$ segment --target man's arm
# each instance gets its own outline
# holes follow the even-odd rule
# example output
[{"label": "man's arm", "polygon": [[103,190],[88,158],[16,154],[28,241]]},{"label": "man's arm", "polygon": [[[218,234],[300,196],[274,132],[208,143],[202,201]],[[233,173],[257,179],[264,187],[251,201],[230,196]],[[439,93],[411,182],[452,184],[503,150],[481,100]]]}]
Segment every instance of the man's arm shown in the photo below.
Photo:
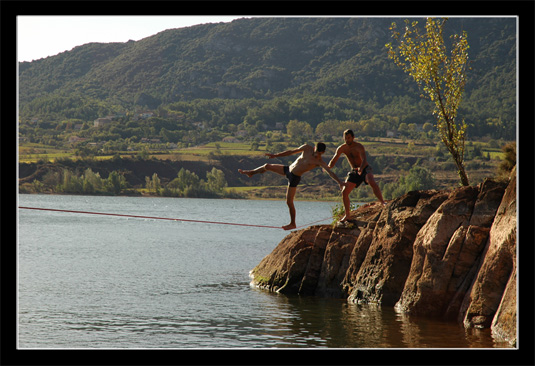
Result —
[{"label": "man's arm", "polygon": [[303,151],[308,148],[312,148],[313,149],[312,147],[306,144],[302,145],[299,148],[285,151],[280,153],[274,154],[266,153],[265,155],[269,157],[271,160],[271,158],[288,156],[291,155],[299,153]]},{"label": "man's arm", "polygon": [[365,147],[361,146],[360,147],[358,150],[359,153],[361,158],[361,164],[359,168],[359,174],[362,174],[363,169],[368,165],[366,157],[366,153],[364,148]]},{"label": "man's arm", "polygon": [[334,180],[339,184],[340,188],[343,188],[344,184],[337,176],[329,167],[323,160],[321,160],[320,165],[324,170],[326,172],[330,175],[333,180]]},{"label": "man's arm", "polygon": [[328,167],[332,169],[338,160],[342,153],[342,146],[339,146],[336,151],[334,156],[333,157],[330,161],[328,165]]}]

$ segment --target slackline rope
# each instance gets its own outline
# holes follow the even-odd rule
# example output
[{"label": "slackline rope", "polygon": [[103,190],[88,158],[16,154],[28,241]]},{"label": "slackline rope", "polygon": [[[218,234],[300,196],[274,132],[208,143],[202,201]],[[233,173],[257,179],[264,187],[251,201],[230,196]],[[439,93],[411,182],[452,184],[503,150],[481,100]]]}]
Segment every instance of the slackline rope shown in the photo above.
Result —
[{"label": "slackline rope", "polygon": [[[67,210],[57,209],[43,208],[27,207],[19,206],[19,209],[39,210],[44,211],[48,211],[70,213],[90,214],[97,215],[113,216],[122,217],[126,217],[144,219],[166,220],[173,221],[191,222],[198,223],[216,224],[225,225],[256,227],[265,228],[282,229],[282,227],[276,226],[256,225],[252,224],[234,223],[227,222],[207,221],[202,220],[180,219],[176,218],[156,217],[135,215],[119,214],[111,213],[93,212],[85,211]],[[332,218],[330,217],[315,222],[297,227],[293,230],[308,226],[312,224],[321,222]]]}]

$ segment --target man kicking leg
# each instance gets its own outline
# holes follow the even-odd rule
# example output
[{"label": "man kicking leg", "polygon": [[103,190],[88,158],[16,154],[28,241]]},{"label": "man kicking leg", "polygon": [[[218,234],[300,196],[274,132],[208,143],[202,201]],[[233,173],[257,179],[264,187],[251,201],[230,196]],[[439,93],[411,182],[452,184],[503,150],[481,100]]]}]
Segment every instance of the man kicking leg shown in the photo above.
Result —
[{"label": "man kicking leg", "polygon": [[288,185],[286,195],[286,202],[289,209],[290,217],[290,223],[282,227],[285,230],[296,229],[296,221],[295,223],[296,212],[294,204],[294,200],[296,192],[296,188],[300,181],[303,174],[317,167],[323,168],[339,185],[341,189],[345,186],[323,160],[321,155],[325,152],[326,146],[320,142],[315,147],[305,144],[296,149],[286,151],[276,154],[264,154],[270,158],[288,156],[293,154],[302,153],[290,166],[279,164],[265,164],[253,170],[247,170],[237,169],[240,173],[251,177],[256,174],[262,174],[269,171],[288,177]]}]

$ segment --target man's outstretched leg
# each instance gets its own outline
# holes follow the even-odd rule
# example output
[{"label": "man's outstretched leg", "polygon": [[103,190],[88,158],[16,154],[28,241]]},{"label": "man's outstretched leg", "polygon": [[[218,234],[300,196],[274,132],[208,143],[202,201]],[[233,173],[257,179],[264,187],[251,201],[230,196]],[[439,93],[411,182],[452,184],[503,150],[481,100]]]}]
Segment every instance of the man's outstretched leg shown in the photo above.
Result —
[{"label": "man's outstretched leg", "polygon": [[291,230],[296,228],[296,221],[295,223],[296,216],[296,212],[294,204],[294,199],[296,192],[296,187],[289,187],[288,185],[286,196],[286,202],[288,206],[289,210],[290,218],[291,219],[290,224],[286,225],[282,227],[284,230]]},{"label": "man's outstretched leg", "polygon": [[256,174],[261,174],[266,172],[267,171],[271,171],[278,174],[282,175],[286,175],[284,173],[284,167],[283,165],[275,164],[265,164],[253,170],[246,170],[238,169],[238,172],[242,174],[246,175],[249,177],[251,177]]},{"label": "man's outstretched leg", "polygon": [[366,175],[366,183],[368,183],[372,189],[374,194],[383,205],[387,205],[386,204],[383,198],[380,188],[374,179],[374,175],[370,173]]}]

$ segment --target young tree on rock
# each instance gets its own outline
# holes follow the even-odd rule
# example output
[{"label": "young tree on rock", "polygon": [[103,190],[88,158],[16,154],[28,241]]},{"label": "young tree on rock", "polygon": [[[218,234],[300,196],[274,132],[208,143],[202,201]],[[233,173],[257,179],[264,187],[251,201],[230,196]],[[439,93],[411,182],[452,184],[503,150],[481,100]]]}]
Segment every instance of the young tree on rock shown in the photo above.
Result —
[{"label": "young tree on rock", "polygon": [[467,187],[469,183],[464,166],[464,148],[466,127],[466,123],[456,121],[457,110],[465,87],[468,56],[468,49],[467,34],[463,30],[462,35],[452,35],[452,47],[449,57],[446,51],[446,47],[443,37],[443,28],[447,19],[426,18],[425,34],[421,34],[417,21],[410,22],[405,19],[405,31],[403,35],[398,32],[396,23],[392,23],[391,30],[395,45],[391,42],[386,45],[389,57],[415,80],[424,93],[423,97],[430,99],[434,104],[433,114],[436,118],[437,126],[441,139],[454,159],[462,185]]}]

